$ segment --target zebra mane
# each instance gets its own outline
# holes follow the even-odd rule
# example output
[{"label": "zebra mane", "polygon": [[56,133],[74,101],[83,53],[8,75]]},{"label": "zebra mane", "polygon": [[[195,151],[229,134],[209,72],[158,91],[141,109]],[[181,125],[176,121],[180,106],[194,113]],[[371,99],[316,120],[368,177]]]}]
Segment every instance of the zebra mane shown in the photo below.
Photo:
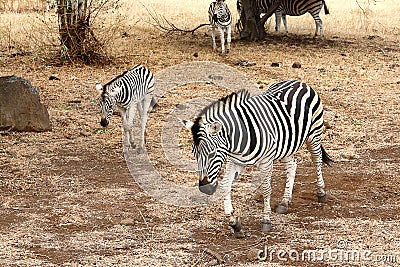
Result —
[{"label": "zebra mane", "polygon": [[241,90],[231,93],[231,94],[221,98],[213,103],[206,107],[200,112],[199,117],[206,115],[207,115],[208,111],[216,109],[218,110],[221,105],[224,106],[228,105],[230,109],[238,106],[242,104],[246,101],[247,101],[250,96],[250,93],[245,89],[241,89]]},{"label": "zebra mane", "polygon": [[199,133],[201,125],[203,121],[209,119],[213,118],[208,118],[210,114],[218,113],[212,111],[219,110],[221,106],[228,106],[228,108],[235,108],[241,105],[249,99],[250,94],[247,89],[243,89],[236,92],[231,93],[231,94],[219,99],[206,107],[200,112],[193,125],[191,130],[193,137],[194,144],[198,146],[199,140]]},{"label": "zebra mane", "polygon": [[129,69],[125,71],[119,75],[113,78],[113,79],[103,86],[105,91],[106,89],[106,87],[118,80],[124,76],[129,72],[130,72],[135,69],[141,66],[142,65],[137,64],[139,65],[136,65],[130,69]]}]

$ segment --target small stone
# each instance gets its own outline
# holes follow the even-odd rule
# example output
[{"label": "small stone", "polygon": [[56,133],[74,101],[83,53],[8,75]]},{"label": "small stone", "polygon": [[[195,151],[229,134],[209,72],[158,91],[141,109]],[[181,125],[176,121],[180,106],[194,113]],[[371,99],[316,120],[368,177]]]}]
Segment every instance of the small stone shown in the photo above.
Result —
[{"label": "small stone", "polygon": [[331,124],[327,121],[325,121],[324,124],[326,129],[331,129],[332,128]]},{"label": "small stone", "polygon": [[292,68],[301,68],[301,63],[297,62],[294,62],[292,66]]},{"label": "small stone", "polygon": [[199,56],[198,53],[199,52],[196,52],[192,55],[197,58]]},{"label": "small stone", "polygon": [[271,65],[271,67],[280,67],[280,63],[278,62],[272,62]]},{"label": "small stone", "polygon": [[121,220],[119,224],[121,225],[128,226],[133,226],[135,225],[135,221],[131,218],[127,218],[122,220]]},{"label": "small stone", "polygon": [[55,74],[49,76],[49,80],[60,80],[60,78]]}]

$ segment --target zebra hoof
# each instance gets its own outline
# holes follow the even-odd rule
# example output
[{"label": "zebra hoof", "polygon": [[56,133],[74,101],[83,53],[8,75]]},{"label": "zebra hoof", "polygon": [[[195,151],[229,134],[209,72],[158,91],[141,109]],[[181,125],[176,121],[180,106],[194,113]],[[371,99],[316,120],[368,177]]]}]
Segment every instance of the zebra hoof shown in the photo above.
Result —
[{"label": "zebra hoof", "polygon": [[232,229],[234,230],[234,234],[237,233],[241,232],[242,226],[241,222],[241,218],[239,217],[235,217],[237,218],[232,218],[232,219],[229,224]]},{"label": "zebra hoof", "polygon": [[272,227],[271,221],[265,221],[267,222],[262,222],[262,232],[267,233],[265,232],[270,232],[270,231]]},{"label": "zebra hoof", "polygon": [[276,209],[276,212],[279,214],[284,214],[288,213],[288,206],[282,203],[278,205]]},{"label": "zebra hoof", "polygon": [[323,194],[317,194],[318,202],[319,203],[325,203],[327,200],[327,194],[325,193]]},{"label": "zebra hoof", "polygon": [[234,237],[240,239],[245,237],[245,233],[244,235],[243,231],[239,231],[241,232],[234,232],[233,235]]}]

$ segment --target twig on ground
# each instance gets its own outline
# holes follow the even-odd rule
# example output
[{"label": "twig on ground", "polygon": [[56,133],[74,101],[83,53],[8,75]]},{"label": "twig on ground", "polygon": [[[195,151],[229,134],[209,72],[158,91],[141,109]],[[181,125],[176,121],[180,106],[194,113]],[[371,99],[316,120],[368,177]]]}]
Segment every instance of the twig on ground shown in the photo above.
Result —
[{"label": "twig on ground", "polygon": [[220,265],[218,264],[223,264],[224,262],[224,260],[222,256],[218,253],[209,249],[210,248],[205,248],[204,251],[206,253],[213,257],[217,260],[217,264]]}]

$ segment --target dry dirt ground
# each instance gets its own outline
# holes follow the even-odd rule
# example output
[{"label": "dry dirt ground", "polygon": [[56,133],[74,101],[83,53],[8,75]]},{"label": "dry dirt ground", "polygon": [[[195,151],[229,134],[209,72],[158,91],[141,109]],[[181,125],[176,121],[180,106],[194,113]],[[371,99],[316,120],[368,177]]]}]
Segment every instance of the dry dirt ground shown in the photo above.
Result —
[{"label": "dry dirt ground", "polygon": [[[53,129],[50,133],[2,133],[0,139],[0,266],[166,266],[255,265],[294,266],[398,266],[400,261],[400,117],[400,43],[377,36],[366,36],[351,40],[331,35],[322,40],[294,34],[287,37],[269,35],[265,41],[256,43],[233,41],[231,52],[225,58],[211,52],[211,40],[201,34],[194,36],[170,36],[138,30],[121,39],[119,54],[113,64],[103,66],[59,65],[47,55],[20,54],[10,55],[6,50],[0,53],[0,75],[18,75],[27,79],[40,90],[41,100],[48,108]],[[135,182],[129,171],[122,152],[121,119],[116,115],[107,129],[101,129],[94,85],[96,81],[106,82],[135,64],[141,63],[149,67],[154,73],[183,62],[197,60],[216,61],[238,69],[265,89],[273,82],[290,79],[299,79],[308,83],[319,93],[324,103],[327,126],[323,144],[336,163],[323,169],[329,198],[326,204],[317,204],[314,170],[308,156],[303,150],[298,155],[298,168],[292,203],[287,215],[272,214],[273,228],[269,234],[260,233],[260,215],[263,205],[256,194],[244,195],[237,186],[233,196],[234,205],[244,216],[245,239],[234,239],[223,214],[222,203],[190,208],[170,206],[152,199]],[[177,88],[160,100],[159,106],[150,115],[147,132],[147,149],[157,168],[164,176],[177,177],[177,183],[196,183],[196,176],[192,173],[177,175],[162,154],[159,128],[166,116],[180,100],[187,101],[193,94],[218,97],[228,92],[213,85],[194,85]],[[274,170],[272,204],[277,205],[284,188],[284,170],[278,162]],[[251,262],[252,252],[266,249],[269,257]],[[188,134],[182,133],[182,153],[190,154]],[[241,66],[234,64],[240,59],[256,62],[251,66]],[[307,258],[307,250],[317,252],[320,259]],[[301,63],[301,68],[292,68],[294,62]],[[56,75],[60,80],[49,80],[50,75]],[[278,62],[280,67],[271,67],[272,62]],[[281,251],[280,257],[271,250]]]}]

